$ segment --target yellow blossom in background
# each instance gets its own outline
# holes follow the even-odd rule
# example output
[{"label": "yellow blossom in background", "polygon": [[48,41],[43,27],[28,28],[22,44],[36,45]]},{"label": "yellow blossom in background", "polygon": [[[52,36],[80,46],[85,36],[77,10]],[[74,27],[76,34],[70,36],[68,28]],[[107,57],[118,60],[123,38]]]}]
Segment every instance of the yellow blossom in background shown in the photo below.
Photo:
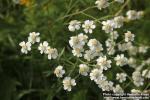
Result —
[{"label": "yellow blossom in background", "polygon": [[32,0],[20,0],[20,5],[30,6],[29,5],[31,4]]}]

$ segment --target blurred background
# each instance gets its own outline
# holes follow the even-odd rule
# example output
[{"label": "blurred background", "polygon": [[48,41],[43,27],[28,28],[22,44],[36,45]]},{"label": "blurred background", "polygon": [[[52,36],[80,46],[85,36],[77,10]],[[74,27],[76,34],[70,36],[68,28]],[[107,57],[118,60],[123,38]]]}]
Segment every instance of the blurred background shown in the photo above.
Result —
[{"label": "blurred background", "polygon": [[[69,37],[74,35],[78,33],[69,33],[67,24],[68,26],[69,21],[75,19],[83,21],[91,18],[83,14],[69,15],[78,12],[87,8],[95,5],[95,0],[0,0],[0,100],[103,100],[102,97],[101,91],[94,82],[91,82],[89,78],[81,77],[77,81],[77,86],[73,88],[72,92],[67,92],[63,90],[62,85],[62,80],[56,78],[53,72],[56,66],[60,64],[65,66],[65,69],[69,72],[73,67],[67,62],[74,62],[76,58],[72,56],[71,49],[68,44]],[[145,14],[143,18],[137,21],[129,22],[122,28],[122,32],[126,32],[128,30],[132,31],[136,36],[136,42],[142,44],[150,46],[150,0],[130,0],[129,2],[122,12],[125,16],[125,12],[131,9],[138,10],[136,11],[143,10]],[[21,54],[19,44],[22,41],[27,41],[28,33],[33,31],[41,33],[41,41],[47,40],[51,46],[57,48],[62,54],[61,59],[53,60],[47,60],[47,56],[41,55],[37,49],[37,45],[33,46],[32,50],[29,54],[25,55]],[[104,16],[111,15],[115,14],[120,8],[122,4],[115,3],[115,4],[108,8],[104,10],[100,11],[96,8],[87,10],[85,13],[93,16],[96,18],[100,18]],[[101,27],[99,24],[96,31],[91,37],[95,37],[102,41],[106,40],[105,32],[101,31]],[[144,57],[149,57],[149,55],[144,55]],[[109,75],[113,77],[111,73]],[[78,70],[75,71],[78,72]],[[71,76],[74,77],[74,75]]]}]

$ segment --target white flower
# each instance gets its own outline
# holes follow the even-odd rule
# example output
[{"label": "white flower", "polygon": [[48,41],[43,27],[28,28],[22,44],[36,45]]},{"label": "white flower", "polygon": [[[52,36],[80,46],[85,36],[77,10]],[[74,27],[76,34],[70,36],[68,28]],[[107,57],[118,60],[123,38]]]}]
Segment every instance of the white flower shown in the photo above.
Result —
[{"label": "white flower", "polygon": [[83,33],[80,33],[80,34],[76,36],[70,37],[69,43],[72,48],[73,48],[72,52],[74,56],[81,57],[82,57],[82,52],[84,51],[83,47],[87,41],[88,37],[87,35],[83,35]]},{"label": "white flower", "polygon": [[48,45],[48,42],[46,41],[45,40],[42,44],[41,42],[38,48],[38,51],[39,49],[41,54],[46,53]]},{"label": "white flower", "polygon": [[73,79],[70,78],[72,77],[65,77],[63,81],[64,89],[64,90],[71,91],[73,85],[74,87],[76,84],[75,80]]},{"label": "white flower", "polygon": [[111,68],[111,62],[112,64],[111,60],[107,60],[106,56],[102,57],[100,57],[97,59],[97,63],[102,69],[107,70],[109,68]]},{"label": "white flower", "polygon": [[127,43],[125,43],[120,44],[119,42],[118,47],[118,49],[121,51],[125,51],[131,49],[133,47],[131,42],[125,42]]},{"label": "white flower", "polygon": [[86,44],[89,46],[90,50],[86,50],[85,53],[84,58],[88,60],[89,61],[95,57],[98,56],[102,55],[101,51],[103,50],[102,45],[100,42],[95,39],[90,39],[88,43]]},{"label": "white flower", "polygon": [[145,62],[145,64],[150,65],[150,58],[148,58]]},{"label": "white flower", "polygon": [[139,18],[143,17],[144,13],[143,11],[138,11],[137,14],[137,19],[141,19]]},{"label": "white flower", "polygon": [[92,30],[96,28],[96,24],[95,26],[94,21],[88,20],[86,20],[82,26],[84,29],[85,33],[90,33],[90,34],[94,31]]},{"label": "white flower", "polygon": [[108,47],[107,49],[108,55],[113,55],[115,53],[115,49],[112,45],[112,47]]},{"label": "white flower", "polygon": [[110,39],[110,38],[105,41],[106,47],[107,47],[107,51],[108,55],[113,55],[115,52],[115,46],[116,44],[114,40],[113,39],[113,37],[111,37],[112,39]]},{"label": "white flower", "polygon": [[81,22],[76,20],[72,20],[72,22],[71,20],[68,27],[69,31],[74,32],[75,30],[79,30],[81,25]]},{"label": "white flower", "polygon": [[109,4],[108,0],[98,0],[94,3],[96,4],[98,9],[101,10],[103,8],[105,8],[109,6]]},{"label": "white flower", "polygon": [[131,56],[128,60],[128,65],[132,67],[132,68],[136,68],[137,64],[136,66],[136,59],[132,58]]},{"label": "white flower", "polygon": [[130,10],[126,13],[128,20],[136,20],[137,18],[137,12],[134,10]]},{"label": "white flower", "polygon": [[119,3],[124,3],[124,0],[114,0]]},{"label": "white flower", "polygon": [[90,39],[88,43],[86,44],[89,46],[90,50],[96,51],[97,52],[101,52],[103,50],[102,45],[98,40],[94,39]]},{"label": "white flower", "polygon": [[137,47],[132,45],[132,47],[131,45],[128,49],[129,54],[132,55],[136,55],[138,51],[138,48]]},{"label": "white flower", "polygon": [[102,80],[98,82],[98,84],[99,88],[100,88],[104,91],[109,91],[113,90],[113,82],[105,80]]},{"label": "white flower", "polygon": [[124,91],[121,87],[121,86],[117,84],[116,87],[113,88],[113,92],[116,93],[124,93]]},{"label": "white flower", "polygon": [[145,12],[141,11],[130,10],[126,13],[128,20],[134,20],[139,19],[145,14],[143,13]]},{"label": "white flower", "polygon": [[114,18],[114,28],[119,28],[123,26],[124,18],[123,16],[118,16]]},{"label": "white flower", "polygon": [[82,48],[73,48],[72,52],[74,56],[81,57],[82,57],[82,52],[85,50]]},{"label": "white flower", "polygon": [[119,43],[118,45],[118,49],[119,51],[123,51],[127,50],[126,45],[126,43],[121,43],[123,44]]},{"label": "white flower", "polygon": [[95,82],[103,77],[102,70],[98,69],[93,69],[90,74],[90,79],[95,81]]},{"label": "white flower", "polygon": [[138,53],[144,53],[142,54],[146,53],[149,48],[146,46],[140,46],[138,51],[140,52]]},{"label": "white flower", "polygon": [[119,36],[117,31],[114,31],[110,33],[110,38],[116,40]]},{"label": "white flower", "polygon": [[83,47],[87,41],[88,37],[87,35],[83,35],[83,33],[81,33],[77,36],[74,36],[70,37],[69,43],[72,48],[83,48]]},{"label": "white flower", "polygon": [[115,43],[113,39],[108,38],[105,42],[107,48],[108,47],[114,47],[115,45]]},{"label": "white flower", "polygon": [[109,91],[113,90],[113,85],[114,83],[110,81],[106,81],[101,87],[103,91]]},{"label": "white flower", "polygon": [[121,83],[123,82],[127,80],[126,79],[127,75],[124,73],[117,73],[116,75],[116,79],[119,80],[120,84]]},{"label": "white flower", "polygon": [[137,87],[145,85],[144,84],[144,80],[140,72],[141,71],[136,71],[132,73],[132,78],[134,83]]},{"label": "white flower", "polygon": [[84,33],[80,33],[79,35],[78,33],[78,37],[81,42],[84,42],[81,44],[85,45],[86,41],[87,43],[88,36],[83,34]]},{"label": "white flower", "polygon": [[114,40],[109,38],[105,41],[106,47],[110,47],[108,48],[113,47],[116,45],[116,44]]},{"label": "white flower", "polygon": [[142,76],[146,78],[149,78],[150,80],[150,70],[146,69],[142,71]]},{"label": "white flower", "polygon": [[[103,75],[105,74],[101,73],[99,77],[93,81],[100,87],[101,83],[104,83],[102,82],[107,81],[107,77]],[[103,70],[99,69],[97,69],[101,71]]]},{"label": "white flower", "polygon": [[79,73],[84,76],[87,76],[89,71],[89,67],[85,64],[80,64],[79,67]]},{"label": "white flower", "polygon": [[84,56],[84,60],[85,58],[88,62],[89,61],[94,58],[93,54],[91,50],[86,50]]},{"label": "white flower", "polygon": [[72,48],[82,48],[83,46],[82,42],[80,40],[77,36],[73,36],[71,37],[70,38],[69,43]]},{"label": "white flower", "polygon": [[84,59],[88,60],[89,61],[93,59],[94,59],[94,57],[101,55],[92,50],[86,50],[84,55]]},{"label": "white flower", "polygon": [[59,66],[55,68],[54,73],[56,76],[61,78],[61,76],[62,78],[65,73],[65,70],[63,70],[63,66]]},{"label": "white flower", "polygon": [[127,59],[124,55],[125,54],[120,54],[122,55],[118,55],[114,58],[116,62],[117,67],[118,66],[122,66],[126,65],[128,60]]},{"label": "white flower", "polygon": [[40,33],[32,32],[30,34],[29,32],[28,42],[32,43],[33,44],[36,42],[40,42],[40,36],[39,38]]},{"label": "white flower", "polygon": [[30,42],[26,42],[26,44],[24,41],[18,44],[21,46],[21,52],[25,54],[27,54],[29,50],[30,52],[31,50],[31,43]]},{"label": "white flower", "polygon": [[102,31],[103,29],[106,33],[110,33],[113,32],[114,25],[114,21],[112,20],[106,20],[108,21],[103,21],[102,23],[103,27],[102,25]]},{"label": "white flower", "polygon": [[129,31],[126,32],[128,33],[124,33],[125,35],[125,42],[127,42],[134,41],[134,37],[136,36]]},{"label": "white flower", "polygon": [[48,54],[48,59],[56,59],[58,55],[57,49],[56,48],[52,48],[48,46],[46,50],[46,54]]}]

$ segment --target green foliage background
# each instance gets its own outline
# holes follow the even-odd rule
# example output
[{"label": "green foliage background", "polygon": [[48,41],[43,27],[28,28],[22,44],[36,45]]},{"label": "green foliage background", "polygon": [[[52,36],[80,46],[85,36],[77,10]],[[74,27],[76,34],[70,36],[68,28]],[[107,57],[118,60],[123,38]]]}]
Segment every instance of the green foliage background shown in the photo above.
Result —
[{"label": "green foliage background", "polygon": [[[81,13],[73,16],[63,17],[69,14],[75,13],[94,5],[95,0],[33,0],[32,5],[28,6],[13,3],[13,0],[0,0],[0,100],[103,100],[102,97],[101,91],[89,78],[81,77],[77,79],[77,86],[73,88],[72,92],[66,92],[63,90],[61,80],[56,78],[53,74],[53,71],[56,66],[60,64],[65,66],[65,68],[67,71],[71,70],[74,66],[70,64],[71,62],[75,63],[76,59],[74,56],[72,59],[71,49],[68,44],[69,37],[74,35],[78,33],[70,33],[67,29],[67,24],[70,20],[74,19],[83,20],[91,18]],[[129,30],[133,31],[136,35],[136,41],[141,44],[150,45],[150,30],[149,32],[150,24],[150,0],[130,0],[130,1],[125,8],[122,13],[123,13],[130,9],[141,10],[145,10],[145,16],[141,20],[130,22],[122,29],[124,31]],[[24,55],[20,53],[20,48],[18,44],[22,41],[27,39],[28,33],[33,31],[40,32],[42,41],[47,40],[52,47],[56,47],[62,54],[60,59],[49,61],[46,56],[41,55],[37,49],[36,51],[36,46],[34,46],[32,51],[28,55]],[[95,8],[87,11],[85,13],[93,16],[96,18],[100,18],[108,14],[112,15],[120,9],[121,5],[116,3],[115,5],[111,5],[108,9],[101,11]],[[101,30],[99,25],[97,29],[92,37],[96,37],[98,39],[102,42],[106,39],[105,33]],[[113,75],[110,73],[110,77],[113,77]],[[74,73],[71,77],[75,77]],[[146,58],[150,55],[145,55]]]}]

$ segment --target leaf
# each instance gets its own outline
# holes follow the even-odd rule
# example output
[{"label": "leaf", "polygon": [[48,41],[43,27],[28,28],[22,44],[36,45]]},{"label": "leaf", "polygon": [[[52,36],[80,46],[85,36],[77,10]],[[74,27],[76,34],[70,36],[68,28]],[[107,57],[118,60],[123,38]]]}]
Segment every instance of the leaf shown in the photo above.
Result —
[{"label": "leaf", "polygon": [[29,89],[31,90],[24,90],[19,93],[17,97],[17,100],[21,100],[19,99],[23,98],[23,96],[31,93],[37,91],[33,89]]},{"label": "leaf", "polygon": [[46,100],[53,100],[54,94],[54,93],[51,89]]},{"label": "leaf", "polygon": [[12,47],[16,47],[15,43],[11,36],[11,35],[8,34],[8,39]]},{"label": "leaf", "polygon": [[58,61],[63,54],[64,54],[65,49],[64,47],[61,51],[61,52],[58,57]]},{"label": "leaf", "polygon": [[16,88],[16,81],[11,79],[11,78],[3,74],[0,74],[0,91],[1,89],[0,94],[0,99],[3,100],[11,100],[11,99],[15,92]]},{"label": "leaf", "polygon": [[44,71],[43,74],[47,77],[48,77],[54,73],[51,71]]}]

